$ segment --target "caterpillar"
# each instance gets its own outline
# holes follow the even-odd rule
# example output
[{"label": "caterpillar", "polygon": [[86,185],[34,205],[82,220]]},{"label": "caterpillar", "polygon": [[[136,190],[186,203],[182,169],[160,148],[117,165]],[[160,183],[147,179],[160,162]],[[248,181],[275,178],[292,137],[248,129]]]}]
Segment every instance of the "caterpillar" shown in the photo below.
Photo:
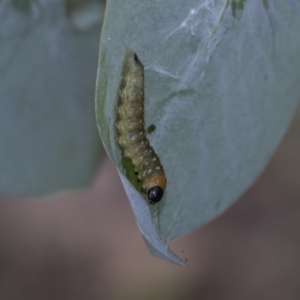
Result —
[{"label": "caterpillar", "polygon": [[144,117],[144,68],[137,56],[130,48],[126,52],[123,66],[122,77],[119,90],[119,96],[117,108],[117,115],[115,125],[117,133],[117,142],[122,151],[122,155],[131,160],[138,178],[142,184],[142,191],[147,194],[149,204],[153,205],[157,203],[162,199],[167,182],[165,174],[159,158],[150,144],[146,136]]}]

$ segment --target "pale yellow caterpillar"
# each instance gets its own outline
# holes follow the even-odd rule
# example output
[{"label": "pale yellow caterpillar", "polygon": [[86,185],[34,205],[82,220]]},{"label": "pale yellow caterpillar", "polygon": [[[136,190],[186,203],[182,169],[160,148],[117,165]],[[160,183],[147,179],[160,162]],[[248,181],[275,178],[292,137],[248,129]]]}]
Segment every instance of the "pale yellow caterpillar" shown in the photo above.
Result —
[{"label": "pale yellow caterpillar", "polygon": [[120,84],[118,105],[117,110],[117,116],[115,125],[117,132],[117,141],[122,151],[123,156],[131,160],[139,179],[142,183],[143,190],[147,193],[149,204],[153,205],[160,201],[163,195],[167,182],[163,168],[157,155],[149,144],[144,127],[144,69],[142,64],[135,53],[129,48],[125,55],[121,84]]}]

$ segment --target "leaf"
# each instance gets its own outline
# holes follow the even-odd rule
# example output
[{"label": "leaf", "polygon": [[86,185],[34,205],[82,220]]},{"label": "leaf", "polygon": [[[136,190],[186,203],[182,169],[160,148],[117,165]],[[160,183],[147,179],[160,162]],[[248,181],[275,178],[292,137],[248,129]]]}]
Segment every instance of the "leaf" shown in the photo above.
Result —
[{"label": "leaf", "polygon": [[100,22],[95,26],[82,31],[76,28],[67,14],[63,1],[24,1],[15,0],[0,2],[0,76],[1,80],[0,95],[0,164],[1,168],[0,185],[1,192],[12,195],[33,195],[52,192],[57,190],[83,186],[90,182],[98,166],[99,157],[102,152],[95,123],[94,106],[94,86],[98,54],[98,48],[100,29]]},{"label": "leaf", "polygon": [[[251,1],[240,0],[224,1],[199,0],[195,1],[122,1],[112,0],[108,2],[100,49],[100,66],[98,74],[96,102],[98,125],[105,147],[118,168],[122,172],[120,149],[116,143],[116,133],[114,129],[115,114],[123,60],[126,49],[131,48],[137,53],[145,68],[145,116],[146,128],[153,124],[156,129],[147,137],[162,161],[168,180],[166,192],[159,208],[159,232],[161,243],[183,235],[210,221],[230,207],[253,183],[262,172],[287,129],[296,109],[300,93],[300,34],[300,1],[259,0]],[[139,211],[146,204],[127,181],[125,188],[143,235],[151,245],[159,251],[163,248],[148,236],[143,223],[147,217],[145,211]],[[157,211],[152,212],[153,219]]]}]

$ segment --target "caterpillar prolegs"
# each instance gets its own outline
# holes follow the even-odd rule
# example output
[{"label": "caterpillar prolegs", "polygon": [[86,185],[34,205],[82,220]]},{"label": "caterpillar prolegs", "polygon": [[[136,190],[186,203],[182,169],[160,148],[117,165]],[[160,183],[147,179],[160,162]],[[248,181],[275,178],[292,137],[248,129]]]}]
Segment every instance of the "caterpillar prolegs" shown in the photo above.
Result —
[{"label": "caterpillar prolegs", "polygon": [[146,136],[144,118],[144,69],[142,64],[135,53],[129,48],[125,55],[121,84],[120,84],[118,105],[117,110],[117,116],[115,125],[117,132],[117,141],[122,151],[123,156],[131,160],[139,179],[142,183],[143,190],[147,193],[149,205],[153,205],[160,201],[163,196],[167,181],[165,175],[164,170],[157,155],[154,150],[150,145]]}]

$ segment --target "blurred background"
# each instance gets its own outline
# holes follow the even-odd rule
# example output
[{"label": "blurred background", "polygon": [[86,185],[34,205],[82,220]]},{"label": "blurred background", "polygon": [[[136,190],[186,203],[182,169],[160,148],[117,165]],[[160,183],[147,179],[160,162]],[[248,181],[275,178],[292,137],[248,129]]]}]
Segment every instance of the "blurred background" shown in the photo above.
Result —
[{"label": "blurred background", "polygon": [[[80,92],[65,94],[69,99],[79,94],[77,110],[71,113],[67,103],[63,114],[53,121],[50,117],[43,125],[47,130],[47,140],[52,134],[55,141],[64,123],[57,125],[60,119],[79,128],[85,125],[85,132],[93,132],[87,139],[94,149],[92,158],[88,162],[85,153],[90,153],[91,149],[82,148],[71,160],[68,170],[60,171],[59,167],[49,163],[48,169],[64,178],[67,174],[79,172],[86,165],[84,181],[73,177],[73,182],[78,180],[74,186],[88,186],[75,190],[70,182],[53,181],[53,185],[63,192],[50,193],[37,188],[33,196],[19,196],[26,193],[23,185],[30,177],[31,188],[42,186],[31,173],[19,177],[19,193],[13,194],[14,186],[3,185],[0,201],[0,299],[166,299],[299,299],[300,247],[300,109],[296,114],[291,126],[266,169],[253,186],[224,214],[195,232],[171,243],[170,247],[181,257],[187,260],[188,268],[175,266],[151,256],[135,223],[134,217],[115,168],[108,158],[104,156],[95,127],[95,120],[80,126],[81,112],[93,114],[94,100],[93,92],[97,65],[98,48],[94,45],[95,51],[86,55],[84,46],[80,53],[89,61],[76,67],[72,72],[80,71],[81,76],[64,74],[57,80],[74,85],[86,84],[87,94]],[[92,7],[78,0],[65,2],[61,9],[68,25],[58,41],[64,40],[64,33],[76,42],[79,48],[81,40],[76,41],[86,30],[94,41],[100,34],[104,1],[92,1]],[[36,155],[44,150],[36,145],[52,146],[43,142],[44,130],[36,131],[42,135],[29,135],[41,123],[35,123],[28,127],[28,131],[17,132],[23,139],[18,150],[23,148],[35,158],[43,161],[48,159]],[[18,21],[23,20],[24,13],[31,16],[31,22],[41,22],[46,1],[31,1],[31,5],[17,11]],[[78,135],[69,138],[65,152],[68,157],[70,147],[84,145],[88,141],[78,142],[85,134],[78,131]],[[16,13],[7,0],[0,2],[0,16],[4,17],[9,12]],[[2,109],[6,116],[13,111],[23,115],[25,121],[29,118],[20,107],[8,111],[6,103]],[[9,118],[4,123],[7,137],[0,136],[7,144],[16,132],[9,132]],[[21,47],[29,35],[29,31],[22,31],[14,47]],[[49,26],[48,34],[55,40],[59,37],[48,20],[43,26]],[[8,158],[3,154],[0,161],[3,175],[10,166],[2,163]],[[10,57],[11,52],[0,45],[3,66],[4,57]],[[40,81],[32,81],[31,87],[45,87],[49,82]],[[72,168],[72,161],[82,158],[82,162],[77,169]],[[57,106],[50,106],[44,113],[45,118]],[[60,47],[47,52],[55,56]],[[57,149],[66,147],[62,141],[56,145]],[[99,9],[94,20],[89,16]],[[33,148],[29,148],[33,140],[38,140]],[[2,30],[2,39],[9,40]],[[29,146],[23,141],[32,139]],[[35,40],[44,36],[36,34]],[[89,84],[83,79],[94,80]],[[69,52],[61,51],[66,57]],[[51,78],[57,78],[54,71]],[[25,128],[24,122],[18,127]],[[66,139],[66,131],[61,137]],[[21,75],[26,79],[26,72]],[[48,101],[53,104],[51,96]],[[19,1],[12,2],[19,5]]]}]

